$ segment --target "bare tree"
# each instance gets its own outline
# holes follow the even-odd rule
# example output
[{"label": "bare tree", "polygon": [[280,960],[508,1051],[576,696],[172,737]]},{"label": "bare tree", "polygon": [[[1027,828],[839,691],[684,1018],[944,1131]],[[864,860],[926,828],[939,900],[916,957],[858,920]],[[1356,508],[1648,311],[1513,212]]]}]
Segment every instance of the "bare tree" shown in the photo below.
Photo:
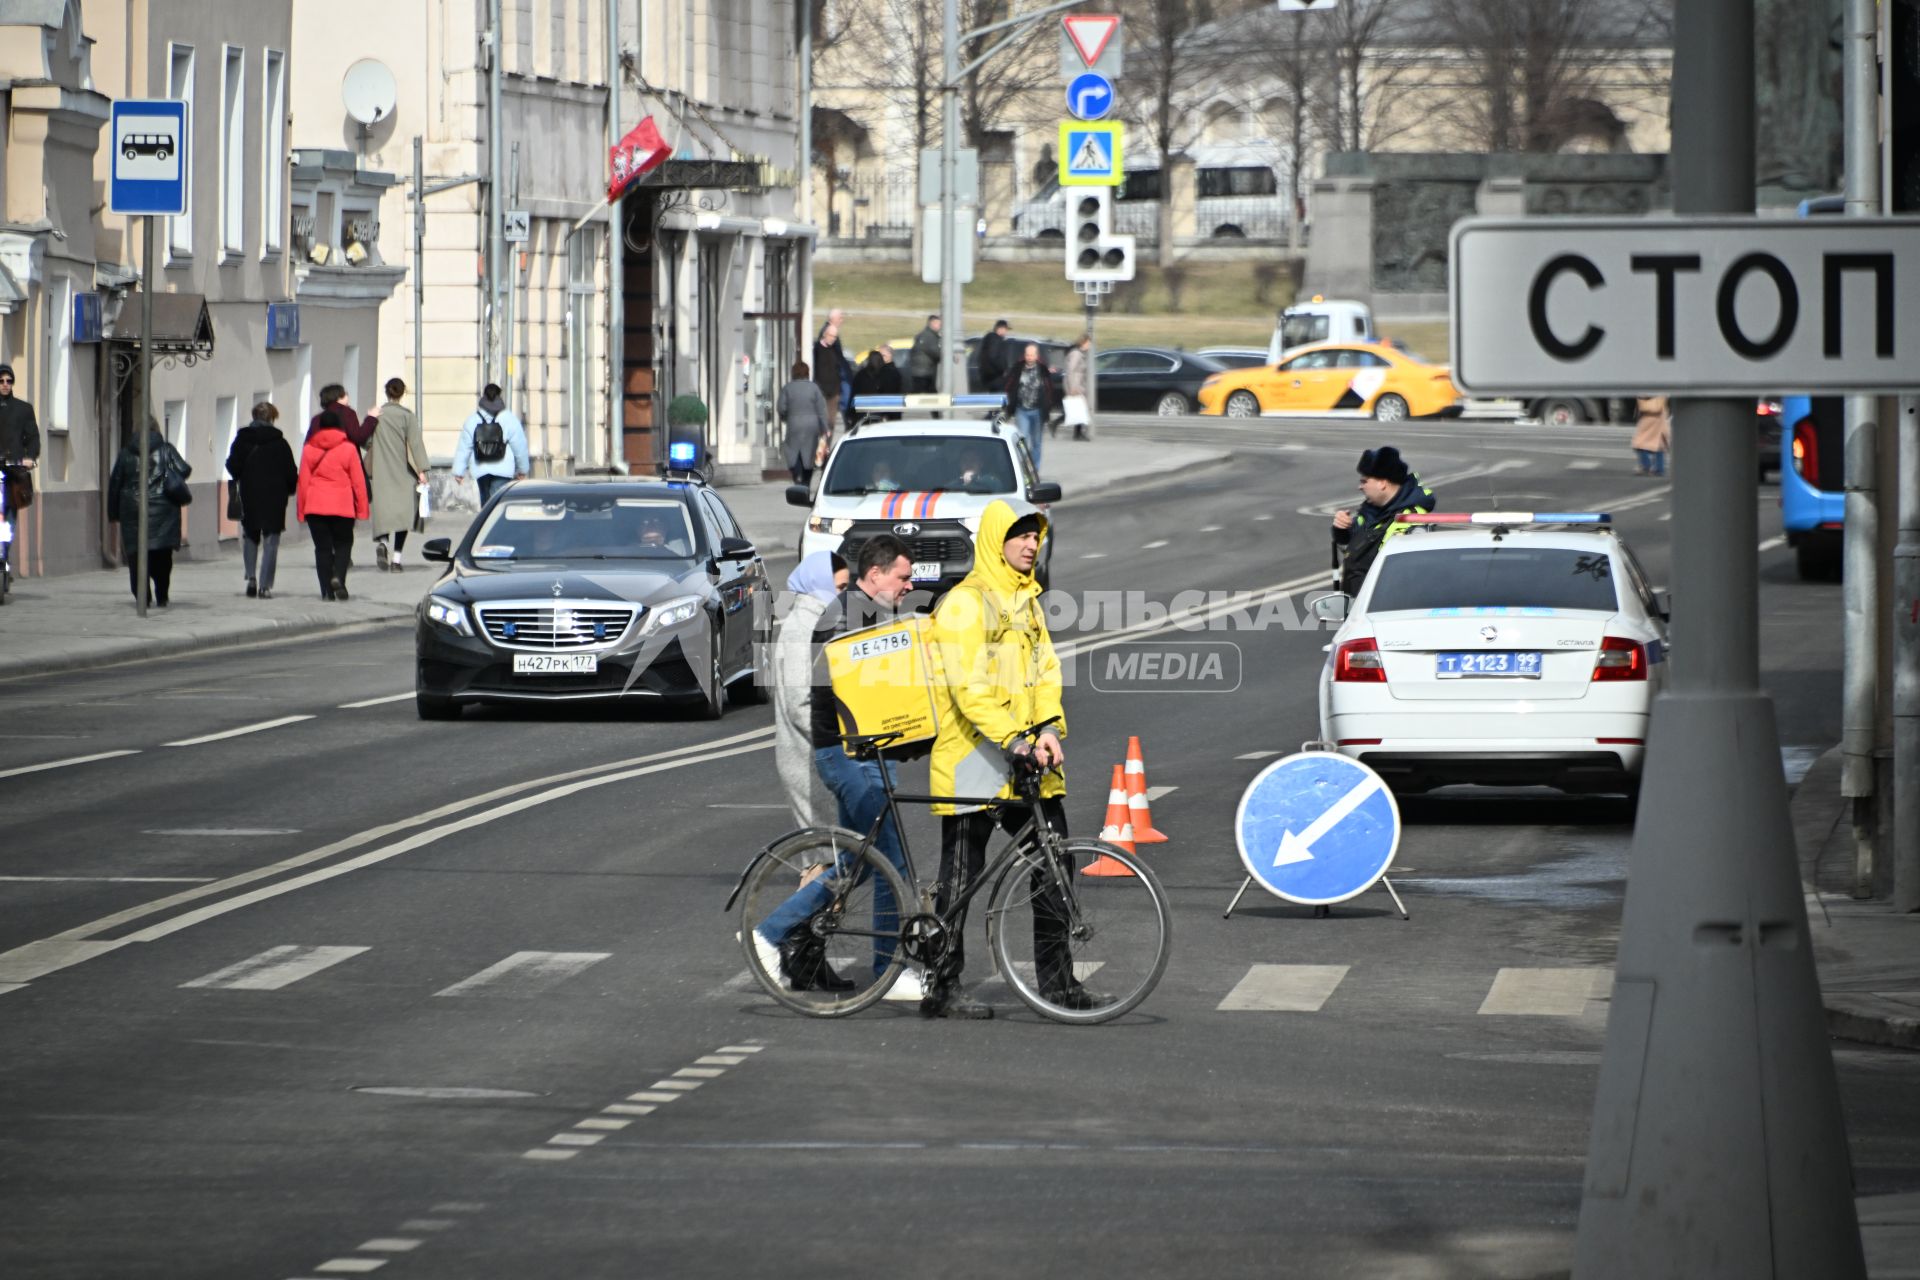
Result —
[{"label": "bare tree", "polygon": [[1434,45],[1456,51],[1461,68],[1458,90],[1440,110],[1461,146],[1491,152],[1554,152],[1584,135],[1616,148],[1624,144],[1625,126],[1606,102],[1602,81],[1630,63],[1659,22],[1664,5],[1648,0],[1435,0],[1428,37]]},{"label": "bare tree", "polygon": [[1394,108],[1411,87],[1406,72],[1420,54],[1411,48],[1414,31],[1401,0],[1343,0],[1331,10],[1313,15],[1324,50],[1323,59],[1334,81],[1331,90],[1314,98],[1318,130],[1329,149],[1344,151],[1375,150],[1410,126]]},{"label": "bare tree", "polygon": [[1269,115],[1275,106],[1285,113],[1285,142],[1289,158],[1289,237],[1297,246],[1304,209],[1303,179],[1315,133],[1314,118],[1318,104],[1335,89],[1323,42],[1319,37],[1318,15],[1293,12],[1273,15],[1264,25],[1264,36],[1244,51],[1244,62],[1250,72],[1248,108]]}]

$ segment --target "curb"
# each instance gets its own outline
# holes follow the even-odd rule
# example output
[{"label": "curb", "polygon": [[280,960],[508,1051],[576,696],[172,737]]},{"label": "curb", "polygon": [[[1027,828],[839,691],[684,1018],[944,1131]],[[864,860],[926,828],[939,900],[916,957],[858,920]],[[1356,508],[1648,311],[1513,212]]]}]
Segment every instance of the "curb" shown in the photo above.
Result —
[{"label": "curb", "polygon": [[411,608],[384,618],[350,618],[336,622],[310,618],[258,626],[244,633],[170,636],[145,640],[114,653],[75,653],[23,661],[0,668],[0,683],[40,675],[58,674],[126,665],[135,662],[258,647],[325,634],[349,634],[393,626],[411,617]]},{"label": "curb", "polygon": [[[1823,982],[1821,995],[1829,1036],[1851,1042],[1906,1049],[1920,1049],[1920,1018],[1899,1004],[1865,992],[1828,992]],[[1795,789],[1789,804],[1790,819],[1796,834],[1796,857],[1803,879],[1822,851],[1809,845],[1809,833],[1832,831],[1842,814],[1846,803],[1837,793],[1839,745],[1822,754]],[[1824,947],[1816,940],[1815,953],[1817,969]]]}]

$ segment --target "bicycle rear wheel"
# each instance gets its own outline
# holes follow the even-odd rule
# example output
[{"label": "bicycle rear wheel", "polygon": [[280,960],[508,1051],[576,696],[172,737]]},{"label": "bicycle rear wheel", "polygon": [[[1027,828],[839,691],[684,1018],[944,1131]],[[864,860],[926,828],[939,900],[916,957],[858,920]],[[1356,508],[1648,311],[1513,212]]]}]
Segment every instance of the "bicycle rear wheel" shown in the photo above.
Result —
[{"label": "bicycle rear wheel", "polygon": [[[1152,869],[1132,854],[1098,840],[1076,839],[1065,842],[1060,861],[1050,868],[1037,848],[1025,851],[1004,869],[991,894],[988,921],[992,946],[1002,977],[1024,1003],[1049,1019],[1081,1025],[1105,1022],[1129,1012],[1149,995],[1164,972],[1170,955],[1171,917],[1165,893]],[[1087,876],[1080,872],[1104,858],[1101,875]],[[1120,864],[1130,875],[1112,874],[1114,862]],[[1088,1008],[1083,992],[1098,1002]]]},{"label": "bicycle rear wheel", "polygon": [[882,998],[897,978],[905,962],[900,946],[901,922],[917,908],[897,870],[875,850],[862,848],[862,836],[843,828],[810,828],[792,833],[772,846],[749,870],[740,892],[739,934],[749,970],[764,989],[784,1006],[810,1016],[837,1017],[859,1012]]}]

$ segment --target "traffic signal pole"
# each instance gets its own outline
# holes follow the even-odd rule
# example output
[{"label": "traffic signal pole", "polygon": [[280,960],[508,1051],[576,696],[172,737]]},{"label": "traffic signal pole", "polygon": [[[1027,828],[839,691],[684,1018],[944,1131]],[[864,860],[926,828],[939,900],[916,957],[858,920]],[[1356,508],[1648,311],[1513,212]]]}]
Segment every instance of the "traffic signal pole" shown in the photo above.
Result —
[{"label": "traffic signal pole", "polygon": [[[1813,962],[1772,703],[1759,688],[1756,458],[1751,399],[1687,398],[1678,404],[1674,434],[1672,674],[1652,713],[1575,1253],[1576,1280],[1743,1280],[1813,1276],[1841,1280],[1865,1277],[1845,1131]],[[1754,0],[1678,0],[1672,107],[1675,212],[1752,215],[1755,189]]]}]

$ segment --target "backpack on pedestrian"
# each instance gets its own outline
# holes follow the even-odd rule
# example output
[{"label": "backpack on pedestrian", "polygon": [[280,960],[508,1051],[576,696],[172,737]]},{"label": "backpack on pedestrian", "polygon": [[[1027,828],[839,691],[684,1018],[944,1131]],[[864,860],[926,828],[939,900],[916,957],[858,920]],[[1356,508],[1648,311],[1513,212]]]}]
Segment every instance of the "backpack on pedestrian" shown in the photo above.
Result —
[{"label": "backpack on pedestrian", "polygon": [[506,456],[507,446],[504,430],[499,423],[498,418],[480,411],[480,421],[475,430],[473,440],[473,456],[478,461],[488,463],[500,461]]}]

